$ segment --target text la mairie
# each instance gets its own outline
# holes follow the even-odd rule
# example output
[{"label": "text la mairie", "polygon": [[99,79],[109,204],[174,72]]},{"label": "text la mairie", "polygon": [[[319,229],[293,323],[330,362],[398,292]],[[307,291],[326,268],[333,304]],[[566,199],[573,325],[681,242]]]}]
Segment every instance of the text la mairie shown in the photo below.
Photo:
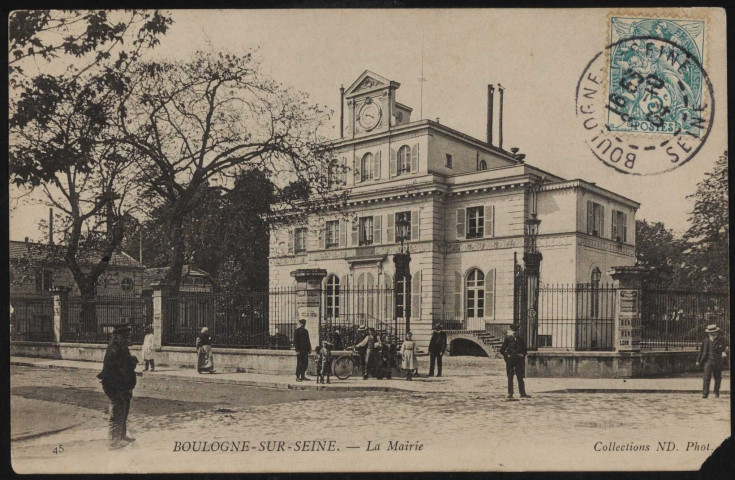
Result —
[{"label": "text la mairie", "polygon": [[[535,247],[543,254],[539,277],[543,283],[606,283],[610,267],[635,265],[634,237],[637,202],[580,179],[567,180],[527,164],[523,156],[492,145],[492,88],[489,98],[488,141],[481,141],[432,120],[411,121],[412,109],[395,100],[400,84],[366,70],[343,94],[342,117],[343,137],[331,143],[337,156],[350,171],[343,180],[350,193],[346,212],[311,216],[306,223],[278,226],[271,231],[269,266],[271,288],[295,286],[294,269],[325,268],[323,319],[346,325],[392,325],[398,315],[410,308],[410,328],[419,346],[427,346],[433,321],[470,330],[484,330],[486,325],[513,323],[514,258],[521,259],[528,250],[527,219],[536,217],[541,223]],[[396,272],[394,256],[401,251],[401,240],[410,254],[410,284],[405,295],[381,296],[382,288],[393,289]]]}]

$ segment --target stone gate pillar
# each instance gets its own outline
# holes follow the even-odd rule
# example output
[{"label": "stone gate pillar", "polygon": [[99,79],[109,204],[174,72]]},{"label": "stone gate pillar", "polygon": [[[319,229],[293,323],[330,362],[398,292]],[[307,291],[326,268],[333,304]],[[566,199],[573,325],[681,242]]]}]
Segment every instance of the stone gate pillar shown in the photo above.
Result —
[{"label": "stone gate pillar", "polygon": [[306,328],[309,332],[310,341],[313,349],[320,344],[322,284],[322,280],[326,277],[327,273],[325,269],[298,269],[291,272],[291,276],[294,277],[297,283],[296,290],[296,297],[295,301],[298,318],[297,320],[302,318],[307,320]]},{"label": "stone gate pillar", "polygon": [[56,287],[52,289],[53,301],[53,341],[58,344],[62,339],[62,331],[64,319],[68,319],[68,297],[70,289],[66,287]]},{"label": "stone gate pillar", "polygon": [[637,266],[622,266],[611,268],[608,273],[612,277],[616,291],[615,300],[615,312],[613,344],[615,351],[640,351],[641,333],[641,296],[642,278],[647,269]]},{"label": "stone gate pillar", "polygon": [[172,328],[171,319],[167,310],[167,305],[165,299],[171,294],[170,285],[165,281],[161,280],[153,283],[151,286],[153,290],[152,299],[153,317],[153,350],[161,350],[163,339],[167,338],[164,331],[165,328]]}]

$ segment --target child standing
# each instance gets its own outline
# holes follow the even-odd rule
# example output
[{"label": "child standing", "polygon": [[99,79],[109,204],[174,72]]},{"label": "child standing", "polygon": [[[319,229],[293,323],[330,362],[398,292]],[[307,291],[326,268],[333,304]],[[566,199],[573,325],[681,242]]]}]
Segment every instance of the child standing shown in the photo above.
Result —
[{"label": "child standing", "polygon": [[145,364],[144,371],[148,371],[150,364],[150,370],[152,373],[155,369],[153,354],[153,327],[150,325],[146,327],[146,333],[143,344],[142,349],[143,357]]},{"label": "child standing", "polygon": [[323,383],[322,367],[324,358],[323,352],[321,346],[317,346],[314,351],[316,355],[316,367],[317,383]]},{"label": "child standing", "polygon": [[406,379],[410,381],[412,380],[414,372],[417,369],[415,352],[416,346],[415,342],[412,339],[412,333],[407,331],[406,338],[402,344],[401,350],[402,360],[402,369],[406,371]]},{"label": "child standing", "polygon": [[333,345],[329,341],[324,341],[322,351],[322,364],[320,372],[321,374],[321,383],[324,383],[324,378],[326,375],[326,383],[330,385],[330,378],[332,366],[332,349]]}]

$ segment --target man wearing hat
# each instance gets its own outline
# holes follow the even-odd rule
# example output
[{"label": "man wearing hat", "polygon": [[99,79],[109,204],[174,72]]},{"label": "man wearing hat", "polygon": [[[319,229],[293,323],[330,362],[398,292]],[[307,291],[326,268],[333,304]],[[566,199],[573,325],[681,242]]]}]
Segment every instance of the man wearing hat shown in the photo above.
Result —
[{"label": "man wearing hat", "polygon": [[312,349],[308,331],[305,327],[306,319],[299,319],[300,326],[294,330],[294,346],[297,354],[296,381],[311,380],[305,376],[308,365],[308,357]]},{"label": "man wearing hat", "polygon": [[117,449],[136,439],[127,435],[126,426],[133,390],[136,385],[136,374],[135,369],[139,359],[130,354],[129,348],[131,327],[128,323],[120,323],[113,326],[113,333],[105,354],[102,372],[97,376],[101,381],[104,392],[110,400],[110,411],[108,437],[108,445],[110,449]]},{"label": "man wearing hat", "polygon": [[719,398],[720,389],[722,374],[723,361],[729,353],[729,345],[728,340],[721,334],[721,330],[717,325],[711,324],[705,330],[707,337],[702,343],[696,365],[703,364],[704,373],[703,380],[703,398],[708,398],[711,378],[714,376],[714,389],[715,397]]},{"label": "man wearing hat", "polygon": [[517,376],[519,393],[522,398],[531,398],[525,391],[524,377],[525,373],[525,357],[527,352],[527,348],[524,339],[518,335],[519,325],[514,324],[506,333],[506,337],[499,351],[504,358],[506,363],[506,370],[508,382],[508,401],[514,401],[513,395],[514,391],[513,384],[513,376]]},{"label": "man wearing hat", "polygon": [[437,377],[442,377],[442,358],[446,350],[447,344],[447,339],[446,332],[442,332],[442,324],[436,324],[430,340],[428,349],[430,354],[430,363],[429,376],[434,376],[434,372],[435,362],[437,365]]}]

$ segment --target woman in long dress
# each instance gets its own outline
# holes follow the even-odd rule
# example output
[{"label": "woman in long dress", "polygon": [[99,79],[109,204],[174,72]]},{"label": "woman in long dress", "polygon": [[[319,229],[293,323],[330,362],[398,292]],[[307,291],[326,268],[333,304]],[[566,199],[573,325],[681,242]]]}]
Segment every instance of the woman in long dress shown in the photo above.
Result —
[{"label": "woman in long dress", "polygon": [[213,364],[211,340],[211,336],[207,327],[203,327],[200,334],[197,338],[196,343],[198,357],[197,366],[198,373],[206,372],[213,373],[215,372]]},{"label": "woman in long dress", "polygon": [[413,372],[417,369],[416,362],[416,345],[412,338],[412,332],[406,332],[406,338],[403,342],[401,348],[402,363],[401,365],[402,369],[406,370],[406,379],[410,381],[412,380]]}]

